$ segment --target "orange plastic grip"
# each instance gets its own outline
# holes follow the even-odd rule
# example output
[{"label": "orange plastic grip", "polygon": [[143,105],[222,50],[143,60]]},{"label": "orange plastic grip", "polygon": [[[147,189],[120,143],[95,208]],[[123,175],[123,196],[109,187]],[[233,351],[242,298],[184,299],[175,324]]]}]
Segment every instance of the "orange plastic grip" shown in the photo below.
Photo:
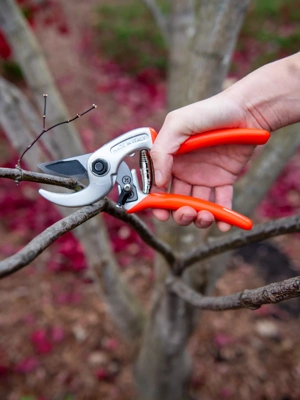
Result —
[{"label": "orange plastic grip", "polygon": [[177,155],[193,151],[193,150],[220,145],[234,144],[238,144],[261,145],[266,143],[270,137],[270,133],[267,131],[259,129],[241,128],[234,129],[221,129],[198,134],[191,136],[187,141],[182,144],[176,154]]},{"label": "orange plastic grip", "polygon": [[217,220],[225,222],[229,224],[245,230],[250,230],[252,227],[252,221],[248,218],[234,211],[221,206],[214,203],[193,197],[173,194],[164,194],[152,193],[126,212],[131,213],[135,213],[150,208],[154,208],[172,210],[176,210],[184,206],[189,206],[193,208],[198,212],[204,210],[211,212]]}]

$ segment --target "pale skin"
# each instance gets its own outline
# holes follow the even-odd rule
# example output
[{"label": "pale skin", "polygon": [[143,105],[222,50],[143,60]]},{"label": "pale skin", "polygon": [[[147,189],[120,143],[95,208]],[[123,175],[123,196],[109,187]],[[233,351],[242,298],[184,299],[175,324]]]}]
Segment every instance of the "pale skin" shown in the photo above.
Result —
[{"label": "pale skin", "polygon": [[[300,53],[264,66],[258,69],[219,94],[210,98],[173,111],[168,114],[161,129],[151,152],[155,170],[156,190],[166,191],[172,179],[171,192],[181,194],[188,195],[212,201],[227,208],[232,208],[233,185],[242,169],[253,154],[254,146],[244,145],[232,145],[212,147],[173,157],[181,144],[194,134],[220,128],[261,128],[271,132],[288,125],[300,121]],[[184,226],[194,223],[197,228],[208,228],[214,221],[213,215],[207,211],[197,212],[189,207],[183,207],[172,213],[175,223]],[[166,221],[171,214],[165,210],[153,210],[154,214],[160,221]],[[224,232],[230,230],[230,225],[223,222],[217,221],[219,229]]]}]

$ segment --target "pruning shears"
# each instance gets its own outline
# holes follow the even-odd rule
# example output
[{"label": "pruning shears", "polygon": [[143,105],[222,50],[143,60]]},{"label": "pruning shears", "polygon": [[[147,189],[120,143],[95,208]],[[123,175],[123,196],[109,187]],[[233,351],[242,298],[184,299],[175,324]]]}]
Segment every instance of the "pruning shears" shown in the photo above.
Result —
[{"label": "pruning shears", "polygon": [[[212,213],[217,220],[222,221],[243,229],[250,230],[253,222],[248,218],[232,210],[208,201],[193,197],[168,193],[150,193],[154,179],[154,175],[150,151],[157,136],[156,130],[148,127],[144,127],[129,131],[110,141],[92,153],[45,163],[37,165],[42,171],[49,174],[90,180],[88,186],[81,191],[69,194],[57,193],[40,189],[39,193],[48,200],[59,205],[69,207],[79,207],[92,204],[107,195],[117,182],[119,194],[117,202],[117,207],[122,207],[129,213],[135,213],[150,208],[157,208],[171,210],[176,210],[183,206],[190,206],[197,211],[206,210]],[[235,144],[245,144],[258,145],[265,144],[271,135],[268,131],[257,129],[221,129],[195,135],[191,137],[181,145],[176,155],[190,152],[197,149],[220,145]],[[140,188],[139,179],[136,170],[131,170],[124,160],[128,156],[132,155],[138,151],[140,152],[140,165],[142,188]]]}]

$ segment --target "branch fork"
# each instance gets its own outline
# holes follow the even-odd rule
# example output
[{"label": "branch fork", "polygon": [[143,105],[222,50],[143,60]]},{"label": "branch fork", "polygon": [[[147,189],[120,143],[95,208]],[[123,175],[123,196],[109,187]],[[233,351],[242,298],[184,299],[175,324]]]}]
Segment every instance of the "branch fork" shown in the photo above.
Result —
[{"label": "branch fork", "polygon": [[[168,289],[187,302],[199,308],[211,310],[225,310],[243,308],[254,309],[258,308],[263,304],[277,303],[281,301],[300,296],[300,276],[252,290],[246,290],[227,296],[215,297],[203,296],[186,285],[180,277],[184,271],[196,262],[218,254],[238,248],[248,243],[288,233],[300,232],[300,215],[271,221],[257,225],[252,231],[244,232],[239,231],[200,245],[190,253],[179,256],[164,242],[155,236],[141,219],[132,214],[127,214],[124,210],[117,208],[111,200],[105,198],[98,202],[82,208],[52,225],[34,239],[16,254],[0,262],[0,278],[7,276],[26,266],[38,256],[48,246],[65,233],[74,229],[101,212],[105,212],[112,216],[125,222],[135,230],[144,242],[164,257],[170,268],[170,275],[166,282]],[[12,179],[18,182],[22,180],[55,185],[75,190],[81,190],[84,186],[74,179],[58,177],[23,170],[17,165],[15,169],[5,168],[0,168],[0,177]]]}]

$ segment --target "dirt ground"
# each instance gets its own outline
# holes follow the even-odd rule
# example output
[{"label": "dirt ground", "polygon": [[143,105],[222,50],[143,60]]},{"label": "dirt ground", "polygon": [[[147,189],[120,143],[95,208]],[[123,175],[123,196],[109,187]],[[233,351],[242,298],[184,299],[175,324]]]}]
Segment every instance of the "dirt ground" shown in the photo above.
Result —
[{"label": "dirt ground", "polygon": [[[131,370],[132,362],[128,345],[119,336],[99,295],[84,270],[59,270],[44,267],[53,257],[55,248],[51,247],[31,265],[0,282],[0,400],[131,400],[136,398]],[[278,306],[266,306],[256,311],[203,312],[197,329],[189,345],[189,349],[194,361],[190,392],[193,399],[210,400],[228,399],[237,400],[300,400],[300,349],[299,320],[297,316]],[[127,106],[123,104],[117,107],[112,94],[95,91],[95,87],[105,84],[108,78],[102,70],[100,75],[95,39],[90,23],[94,17],[92,10],[99,1],[60,1],[63,11],[68,17],[68,34],[63,35],[55,29],[44,27],[38,21],[35,30],[58,86],[64,98],[71,115],[75,115],[91,104],[96,103],[100,112],[78,122],[76,126],[83,133],[87,150],[90,151],[113,134],[124,132],[135,123],[157,127],[161,124],[165,112],[164,108],[139,115],[134,121]],[[265,281],[259,277],[259,270],[241,261],[238,256],[216,287],[216,295],[222,295],[263,285]],[[153,271],[149,258],[136,260],[132,256],[123,267],[123,274],[128,283],[145,304],[149,304],[153,279]],[[0,227],[1,257],[7,256],[24,244],[27,236],[20,231],[8,231],[8,221],[3,217]],[[298,235],[276,241],[291,257],[296,273],[300,272]],[[2,154],[7,158],[5,140],[1,138]],[[22,218],[21,208],[13,211]],[[27,197],[35,199],[30,188]],[[134,257],[136,249],[132,246],[131,251]]]}]

